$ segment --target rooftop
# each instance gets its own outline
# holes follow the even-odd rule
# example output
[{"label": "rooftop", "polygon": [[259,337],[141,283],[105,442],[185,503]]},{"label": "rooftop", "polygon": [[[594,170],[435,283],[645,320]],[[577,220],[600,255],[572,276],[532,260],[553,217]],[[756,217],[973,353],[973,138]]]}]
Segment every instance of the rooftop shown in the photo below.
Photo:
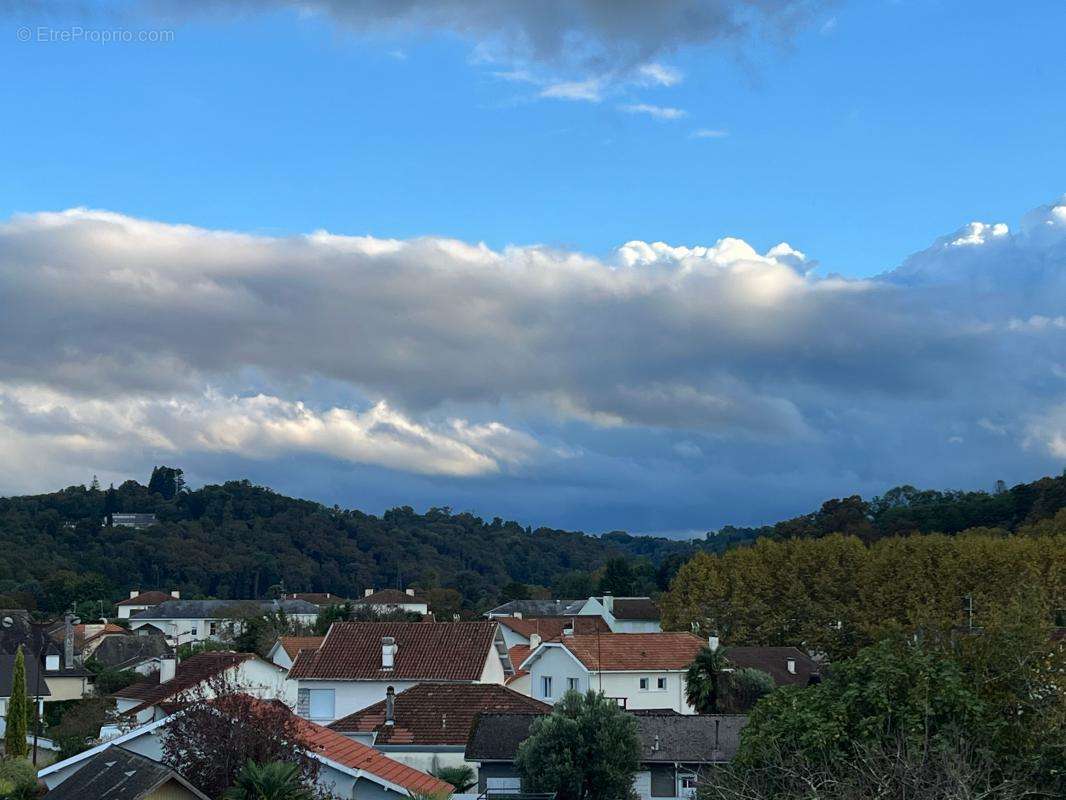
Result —
[{"label": "rooftop", "polygon": [[112,746],[99,753],[55,788],[48,792],[49,800],[135,800],[156,796],[152,792],[172,781],[180,784],[195,798],[209,799],[171,768],[118,746]]},{"label": "rooftop", "polygon": [[117,602],[116,606],[152,606],[175,599],[170,592],[153,590],[140,592],[135,596],[126,598]]},{"label": "rooftop", "polygon": [[291,659],[295,659],[299,652],[304,649],[313,650],[317,650],[325,639],[325,636],[280,636],[277,642]]},{"label": "rooftop", "polygon": [[610,628],[601,616],[549,617],[519,618],[502,616],[494,618],[494,621],[527,638],[534,634],[540,635],[543,640],[555,639],[562,636],[564,630],[571,629],[577,634],[598,632],[605,633],[610,633]]},{"label": "rooftop", "polygon": [[[14,663],[16,658],[16,654],[0,654],[0,697],[10,697],[13,677]],[[26,682],[26,691],[32,697],[35,692],[39,665],[37,661],[32,655],[24,654]],[[51,696],[46,683],[43,679],[40,686],[41,696]],[[41,677],[46,674],[42,670]]]},{"label": "rooftop", "polygon": [[328,592],[323,593],[305,592],[303,593],[293,593],[284,595],[282,600],[301,600],[318,606],[331,605],[342,605],[350,601],[347,599]]},{"label": "rooftop", "polygon": [[588,669],[593,671],[686,670],[705,643],[701,638],[689,633],[665,632],[649,633],[615,633],[566,636],[556,642],[545,643],[542,647],[564,646]]},{"label": "rooftop", "polygon": [[[737,668],[754,668],[770,674],[776,685],[807,685],[820,674],[820,666],[804,652],[794,647],[730,646],[724,648],[725,657]],[[795,672],[790,672],[787,667],[790,660],[794,661]]]},{"label": "rooftop", "polygon": [[511,600],[486,612],[485,616],[512,616],[519,614],[525,617],[548,617],[574,615],[580,610],[586,600],[534,600],[529,600]]},{"label": "rooftop", "polygon": [[400,589],[384,589],[373,591],[354,601],[355,605],[362,604],[394,605],[407,604],[429,604],[425,596],[417,592],[410,594]]},{"label": "rooftop", "polygon": [[[482,675],[489,652],[493,649],[498,625],[494,621],[482,622],[338,622],[333,624],[318,650],[304,650],[299,653],[289,673],[291,679],[377,680],[402,679],[476,681]],[[382,669],[382,640],[385,636],[394,638],[396,649],[393,669]]]},{"label": "rooftop", "polygon": [[130,615],[132,620],[179,619],[229,619],[258,609],[260,613],[267,614],[280,610],[289,615],[316,615],[320,612],[317,606],[302,600],[261,601],[249,600],[184,600],[170,599],[153,607]]},{"label": "rooftop", "polygon": [[161,703],[183,692],[192,689],[255,656],[248,653],[240,653],[216,651],[209,651],[196,654],[180,662],[177,666],[173,679],[160,683],[158,672],[147,680],[137,682],[115,692],[113,697],[140,701],[139,705],[132,709],[129,713],[135,713],[141,710]]},{"label": "rooftop", "polygon": [[386,725],[386,700],[382,701],[332,723],[329,727],[338,732],[376,733],[375,745],[465,745],[473,723],[479,713],[504,711],[539,714],[550,711],[551,706],[498,685],[486,684],[444,684],[422,683],[397,694],[394,703],[394,725]]}]

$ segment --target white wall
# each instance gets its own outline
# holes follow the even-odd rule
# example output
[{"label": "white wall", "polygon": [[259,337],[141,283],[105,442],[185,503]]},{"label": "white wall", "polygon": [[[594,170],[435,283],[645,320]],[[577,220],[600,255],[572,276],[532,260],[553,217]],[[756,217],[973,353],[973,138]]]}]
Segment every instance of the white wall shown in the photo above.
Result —
[{"label": "white wall", "polygon": [[526,696],[531,696],[531,683],[529,674],[525,674],[514,678],[506,684],[507,688]]},{"label": "white wall", "polygon": [[[631,710],[639,710],[668,708],[683,714],[695,714],[695,709],[685,700],[685,688],[684,673],[675,671],[651,671],[647,672],[602,672],[602,685],[599,673],[594,673],[590,678],[594,689],[599,690],[601,686],[604,693],[610,697],[626,697],[626,707]],[[666,690],[655,689],[659,677],[666,677]],[[647,678],[650,689],[640,690],[640,678]]]},{"label": "white wall", "polygon": [[[576,679],[577,683],[576,690],[583,692],[589,690],[589,673],[574,657],[559,647],[545,647],[530,668],[529,685],[529,696],[550,703],[556,703],[568,689],[568,679]],[[552,677],[552,690],[550,695],[545,695],[543,689],[543,679],[546,675]]]},{"label": "white wall", "polygon": [[334,715],[332,719],[315,719],[314,722],[324,725],[372,705],[385,699],[387,687],[392,686],[397,694],[418,684],[418,681],[358,681],[297,680],[289,682],[297,684],[296,689],[334,689]]},{"label": "white wall", "polygon": [[503,624],[499,626],[508,649],[515,646],[522,645],[528,645],[529,641],[528,637],[522,635]]},{"label": "white wall", "polygon": [[482,672],[479,682],[482,684],[496,684],[503,685],[507,677],[499,654],[494,645],[489,651]]},{"label": "white wall", "polygon": [[620,620],[614,619],[610,624],[612,632],[621,633],[656,633],[661,632],[661,626],[659,621],[651,620]]}]

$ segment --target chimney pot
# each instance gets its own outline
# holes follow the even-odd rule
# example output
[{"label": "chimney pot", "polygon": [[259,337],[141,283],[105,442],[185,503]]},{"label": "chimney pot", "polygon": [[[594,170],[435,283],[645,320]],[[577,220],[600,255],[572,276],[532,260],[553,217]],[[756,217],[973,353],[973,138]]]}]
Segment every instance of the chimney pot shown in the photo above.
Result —
[{"label": "chimney pot", "polygon": [[711,651],[714,652],[719,648],[719,637],[715,634],[713,634],[708,637],[708,646]]},{"label": "chimney pot", "polygon": [[791,674],[796,674],[796,659],[792,658],[788,658],[786,664],[787,662],[787,671]]},{"label": "chimney pot", "polygon": [[130,599],[134,599],[135,598],[140,594],[139,590],[131,590],[129,594]]},{"label": "chimney pot", "polygon": [[364,597],[368,597],[374,593],[374,589],[372,588],[368,588],[364,590]]},{"label": "chimney pot", "polygon": [[175,589],[170,592],[172,598],[175,599],[180,599],[180,591]]},{"label": "chimney pot", "polygon": [[395,691],[392,686],[388,686],[386,692],[386,701],[385,724],[391,726],[395,724]]},{"label": "chimney pot", "polygon": [[529,638],[529,646],[531,651],[535,650],[535,649],[541,645],[542,641],[542,637],[537,633],[532,633]]},{"label": "chimney pot", "polygon": [[519,620],[523,619],[523,613],[520,611],[515,611],[513,615],[514,618]]},{"label": "chimney pot", "polygon": [[174,679],[176,672],[177,661],[176,656],[164,656],[160,661],[160,674],[159,672],[160,683],[164,683]]},{"label": "chimney pot", "polygon": [[413,588],[407,588],[406,591],[406,595],[414,597],[415,593],[415,589]]}]

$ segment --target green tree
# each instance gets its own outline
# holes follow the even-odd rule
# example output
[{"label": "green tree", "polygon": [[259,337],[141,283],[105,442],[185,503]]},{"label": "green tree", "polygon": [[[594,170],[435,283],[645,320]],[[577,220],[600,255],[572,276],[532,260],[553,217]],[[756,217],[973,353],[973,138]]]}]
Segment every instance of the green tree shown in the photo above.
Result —
[{"label": "green tree", "polygon": [[632,567],[626,558],[613,558],[606,562],[599,584],[599,590],[601,594],[609,593],[615,596],[633,596],[636,592],[636,576]]},{"label": "green tree", "polygon": [[27,695],[25,661],[23,651],[20,645],[15,657],[12,675],[11,692],[8,703],[4,741],[5,753],[8,758],[24,758],[28,752],[27,736],[30,713],[30,701]]},{"label": "green tree", "polygon": [[237,775],[233,786],[226,790],[222,800],[312,800],[313,794],[303,783],[299,766],[293,763],[281,762],[271,762],[261,765],[249,760]]},{"label": "green tree", "polygon": [[160,494],[165,500],[171,500],[184,489],[185,483],[182,469],[163,466],[158,466],[153,469],[148,486],[149,493]]},{"label": "green tree", "polygon": [[585,694],[567,692],[550,715],[538,719],[532,724],[530,736],[520,745],[515,762],[522,776],[524,788],[537,792],[555,792],[558,800],[625,800],[631,795],[633,778],[639,767],[640,749],[635,720],[601,693],[590,691]]},{"label": "green tree", "polygon": [[456,766],[440,767],[430,773],[436,777],[452,785],[457,793],[464,793],[477,784],[477,778],[473,768],[465,764]]},{"label": "green tree", "polygon": [[696,709],[697,713],[706,714],[717,714],[724,698],[727,681],[727,672],[730,666],[721,648],[713,649],[704,646],[698,653],[686,672],[686,696],[688,703]]}]

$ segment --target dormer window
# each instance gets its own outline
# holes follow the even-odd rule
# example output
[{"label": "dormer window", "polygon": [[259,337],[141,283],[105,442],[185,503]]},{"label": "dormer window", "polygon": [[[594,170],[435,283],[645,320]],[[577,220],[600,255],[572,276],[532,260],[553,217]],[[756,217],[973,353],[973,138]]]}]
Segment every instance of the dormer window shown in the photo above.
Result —
[{"label": "dormer window", "polygon": [[60,670],[60,658],[58,654],[46,654],[46,662],[45,666],[47,671],[56,671]]}]

